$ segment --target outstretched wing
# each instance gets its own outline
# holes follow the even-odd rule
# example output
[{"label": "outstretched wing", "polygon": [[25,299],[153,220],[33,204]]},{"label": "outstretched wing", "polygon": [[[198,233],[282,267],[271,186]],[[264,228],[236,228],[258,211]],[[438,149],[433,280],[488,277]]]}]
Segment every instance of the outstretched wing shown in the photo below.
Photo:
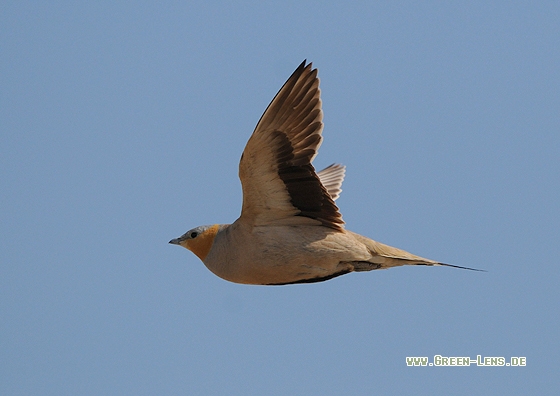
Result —
[{"label": "outstretched wing", "polygon": [[262,116],[244,150],[239,167],[239,176],[241,180],[243,192],[243,203],[241,219],[255,226],[268,225],[322,225],[340,231],[344,223],[331,195],[322,183],[311,162],[316,155],[322,139],[321,135],[323,127],[319,83],[316,70],[304,61],[289,78],[271,102]]},{"label": "outstretched wing", "polygon": [[333,164],[318,172],[317,174],[320,180],[323,185],[327,190],[333,201],[337,200],[342,191],[341,186],[343,182],[345,174],[345,166],[340,164]]}]

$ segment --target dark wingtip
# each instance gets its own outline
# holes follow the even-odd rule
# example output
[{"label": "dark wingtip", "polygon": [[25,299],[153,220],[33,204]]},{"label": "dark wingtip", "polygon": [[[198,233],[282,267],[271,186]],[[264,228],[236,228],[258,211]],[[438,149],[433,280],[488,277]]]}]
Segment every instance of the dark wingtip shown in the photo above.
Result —
[{"label": "dark wingtip", "polygon": [[304,59],[299,65],[296,69],[296,71],[292,74],[294,74],[299,71],[300,72],[301,72],[306,69],[311,69],[313,68],[313,64],[314,63],[310,62],[308,64],[307,59]]}]

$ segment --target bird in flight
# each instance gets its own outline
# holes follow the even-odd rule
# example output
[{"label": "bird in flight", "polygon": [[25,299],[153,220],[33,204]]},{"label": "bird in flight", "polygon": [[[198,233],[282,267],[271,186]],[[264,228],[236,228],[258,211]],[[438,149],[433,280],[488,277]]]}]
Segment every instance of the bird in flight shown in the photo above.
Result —
[{"label": "bird in flight", "polygon": [[203,225],[192,229],[168,243],[182,246],[193,252],[216,275],[231,282],[260,285],[280,285],[319,282],[352,272],[368,271],[406,265],[445,266],[473,270],[469,268],[446,264],[417,256],[400,249],[386,245],[345,229],[341,213],[335,203],[340,193],[345,171],[345,166],[334,164],[319,172],[315,171],[312,162],[322,141],[323,117],[317,69],[303,61],[278,92],[261,117],[241,156],[239,171],[243,194],[242,215],[232,224]]}]

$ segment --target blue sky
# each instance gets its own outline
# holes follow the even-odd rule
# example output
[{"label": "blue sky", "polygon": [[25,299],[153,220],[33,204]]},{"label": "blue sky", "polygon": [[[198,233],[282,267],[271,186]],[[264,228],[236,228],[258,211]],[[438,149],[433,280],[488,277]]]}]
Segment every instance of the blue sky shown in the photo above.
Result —
[{"label": "blue sky", "polygon": [[[0,395],[366,394],[552,394],[558,391],[559,269],[555,257],[559,241],[560,199],[560,6],[555,2],[276,2],[50,2],[4,1],[0,7],[0,360]],[[337,161],[348,166],[339,205],[350,230],[431,259],[488,270],[484,273],[445,268],[410,267],[348,275],[321,284],[269,287],[236,285],[217,278],[190,252],[166,243],[196,225],[233,222],[240,213],[241,189],[237,174],[239,157],[258,119],[278,89],[304,58],[319,69],[325,117],[324,141],[315,163],[318,169]],[[406,356],[525,356],[527,367],[406,367]]]}]

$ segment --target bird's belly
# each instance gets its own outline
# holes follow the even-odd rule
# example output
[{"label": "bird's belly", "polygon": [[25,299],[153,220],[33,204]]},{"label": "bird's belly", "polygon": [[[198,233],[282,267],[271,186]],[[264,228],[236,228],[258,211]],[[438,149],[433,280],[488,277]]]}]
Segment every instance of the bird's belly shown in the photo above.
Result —
[{"label": "bird's belly", "polygon": [[230,248],[226,255],[221,255],[221,263],[204,262],[208,268],[217,275],[227,280],[239,283],[252,284],[279,284],[309,282],[324,280],[352,271],[351,261],[362,260],[367,256],[367,252],[363,251],[355,246],[355,241],[351,239],[345,234],[332,232],[321,227],[308,227],[304,229],[297,227],[267,227],[251,233],[250,237],[246,236],[241,243],[228,243]]}]

